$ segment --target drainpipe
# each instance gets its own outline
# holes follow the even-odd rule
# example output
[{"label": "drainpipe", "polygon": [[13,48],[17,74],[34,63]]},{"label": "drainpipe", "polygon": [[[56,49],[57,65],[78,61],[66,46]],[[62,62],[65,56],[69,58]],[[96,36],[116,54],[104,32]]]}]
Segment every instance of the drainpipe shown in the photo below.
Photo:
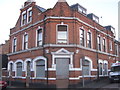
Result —
[{"label": "drainpipe", "polygon": [[[99,60],[98,60],[99,58],[98,55],[99,57],[98,53],[99,55],[98,48],[98,42],[97,38],[98,36],[98,32],[95,28],[95,25],[94,28],[96,31],[96,56],[97,68],[97,80],[99,80]],[[94,21],[93,24],[94,26]]]},{"label": "drainpipe", "polygon": [[45,55],[46,51],[45,53],[45,46],[44,48],[45,43],[46,31],[46,22],[45,21],[46,15],[44,15],[43,30],[43,55],[47,60],[47,70],[46,74],[47,80],[46,79],[47,87],[48,89],[48,59]]}]

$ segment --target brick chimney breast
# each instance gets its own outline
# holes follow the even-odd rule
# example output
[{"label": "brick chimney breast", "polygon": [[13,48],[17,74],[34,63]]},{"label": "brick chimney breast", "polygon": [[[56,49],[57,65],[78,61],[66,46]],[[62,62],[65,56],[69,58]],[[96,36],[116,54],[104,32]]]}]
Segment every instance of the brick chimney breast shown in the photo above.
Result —
[{"label": "brick chimney breast", "polygon": [[66,2],[66,0],[58,0],[58,2]]}]

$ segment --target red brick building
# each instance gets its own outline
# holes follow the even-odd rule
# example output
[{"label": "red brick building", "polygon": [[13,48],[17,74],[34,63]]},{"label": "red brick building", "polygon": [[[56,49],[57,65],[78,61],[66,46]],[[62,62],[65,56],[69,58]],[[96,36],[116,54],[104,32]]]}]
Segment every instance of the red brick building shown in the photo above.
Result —
[{"label": "red brick building", "polygon": [[84,73],[84,77],[87,79],[96,78],[98,73],[100,78],[101,77],[108,76],[108,72],[110,68],[111,63],[113,63],[119,61],[120,51],[119,53],[118,47],[120,47],[120,46],[119,42],[115,40],[115,36],[114,29],[112,26],[106,26],[104,27],[99,24],[99,17],[98,17],[92,13],[91,14],[87,14],[87,9],[78,4],[73,4],[75,5],[69,6],[68,3],[64,0],[58,0],[58,1],[53,8],[47,9],[47,10],[35,4],[37,3],[32,0],[29,0],[24,3],[24,8],[23,6],[20,10],[20,15],[16,24],[15,27],[10,30],[10,47],[9,60],[8,67],[9,75],[11,75],[13,79],[14,80],[18,79],[22,80],[26,80],[26,76],[30,76],[32,81],[35,82],[45,82],[48,80],[49,84],[54,83],[55,83],[57,79],[68,79],[70,83],[76,83],[81,81],[82,79],[82,69]]}]

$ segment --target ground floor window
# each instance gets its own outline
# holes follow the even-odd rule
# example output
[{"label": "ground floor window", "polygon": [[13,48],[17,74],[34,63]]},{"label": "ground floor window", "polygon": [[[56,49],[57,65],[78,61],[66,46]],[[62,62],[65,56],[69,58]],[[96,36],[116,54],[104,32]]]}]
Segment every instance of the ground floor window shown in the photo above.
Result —
[{"label": "ground floor window", "polygon": [[99,75],[102,75],[103,70],[102,65],[102,63],[99,63]]},{"label": "ground floor window", "polygon": [[27,61],[27,67],[26,65],[27,70],[26,71],[26,75],[29,76],[31,75],[30,71],[31,72],[30,68],[31,69],[30,65],[30,61]]},{"label": "ground floor window", "polygon": [[86,60],[84,61],[83,70],[83,75],[90,75],[90,61]]},{"label": "ground floor window", "polygon": [[43,60],[37,60],[36,63],[36,77],[45,77],[45,61]]},{"label": "ground floor window", "polygon": [[108,66],[107,63],[104,63],[104,75],[107,75],[108,70]]},{"label": "ground floor window", "polygon": [[16,73],[17,71],[16,76],[22,76],[22,64],[23,63],[19,62],[17,64],[17,69]]}]

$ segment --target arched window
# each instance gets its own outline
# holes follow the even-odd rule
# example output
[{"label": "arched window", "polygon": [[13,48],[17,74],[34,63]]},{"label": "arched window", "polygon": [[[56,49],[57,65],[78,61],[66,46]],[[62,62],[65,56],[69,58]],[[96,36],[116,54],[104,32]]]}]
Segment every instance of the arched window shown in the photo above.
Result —
[{"label": "arched window", "polygon": [[99,63],[99,75],[102,75],[103,73],[103,67],[102,69],[103,64],[101,63]]},{"label": "arched window", "polygon": [[83,75],[90,75],[90,60],[89,62],[86,58],[83,63]]},{"label": "arched window", "polygon": [[36,77],[45,77],[45,61],[43,60],[37,60],[36,63]]},{"label": "arched window", "polygon": [[10,63],[9,66],[9,76],[13,75],[12,74],[13,68],[13,63]]},{"label": "arched window", "polygon": [[26,70],[26,76],[30,76],[31,74],[31,72],[30,61],[27,61]]},{"label": "arched window", "polygon": [[107,63],[104,63],[104,75],[107,75],[108,70],[108,66]]},{"label": "arched window", "polygon": [[20,62],[19,61],[16,65],[16,70],[17,68],[16,72],[16,76],[22,76],[22,63]]}]

